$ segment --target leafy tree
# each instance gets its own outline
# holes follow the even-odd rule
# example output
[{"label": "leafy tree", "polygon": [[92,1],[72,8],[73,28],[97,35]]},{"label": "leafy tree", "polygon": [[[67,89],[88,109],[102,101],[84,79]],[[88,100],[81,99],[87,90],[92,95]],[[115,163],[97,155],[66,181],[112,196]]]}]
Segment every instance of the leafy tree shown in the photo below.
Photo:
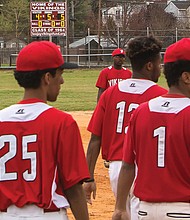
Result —
[{"label": "leafy tree", "polygon": [[75,35],[76,37],[82,35],[84,36],[84,32],[85,34],[87,29],[86,24],[87,22],[90,9],[90,5],[88,0],[79,0],[75,1],[69,0],[68,3],[68,15],[69,31],[70,29],[69,35],[71,36],[72,34],[74,38]]},{"label": "leafy tree", "polygon": [[[137,35],[144,35],[147,26],[149,26],[151,34],[159,35],[156,29],[164,30],[162,31],[163,38],[169,33],[165,31],[171,29],[176,25],[176,19],[171,14],[167,14],[164,9],[160,7],[155,3],[148,6],[147,5],[145,0],[67,0],[68,6],[68,33],[69,43],[75,40],[74,37],[78,38],[87,35],[87,29],[90,28],[90,34],[99,34],[108,39],[113,44],[117,46],[124,47],[130,38]],[[3,4],[3,7],[0,7],[0,33],[10,32],[12,38],[12,32],[16,38],[21,38],[28,37],[29,29],[29,4],[30,0],[0,0],[0,4]],[[121,5],[123,13],[120,20],[115,19],[113,16],[108,16],[105,22],[101,22],[103,19],[98,20],[102,14],[103,9],[112,7]],[[33,0],[31,1],[46,2],[49,0]],[[61,2],[64,0],[52,0]]]},{"label": "leafy tree", "polygon": [[10,1],[5,0],[7,1],[2,1],[3,6],[1,8],[1,12],[0,21],[2,25],[0,27],[0,31],[6,32],[13,31],[14,33],[15,38],[17,39],[25,32],[26,35],[28,31],[29,21],[29,5],[28,0],[8,0]]}]

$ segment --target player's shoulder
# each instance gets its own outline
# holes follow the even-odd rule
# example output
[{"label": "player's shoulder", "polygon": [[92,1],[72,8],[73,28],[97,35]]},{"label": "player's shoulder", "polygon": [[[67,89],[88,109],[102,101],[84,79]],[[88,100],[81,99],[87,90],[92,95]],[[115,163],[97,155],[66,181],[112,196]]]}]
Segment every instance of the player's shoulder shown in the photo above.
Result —
[{"label": "player's shoulder", "polygon": [[155,85],[150,89],[153,90],[154,90],[154,92],[159,94],[160,95],[166,94],[168,91],[166,88],[162,87],[159,85],[155,83]]},{"label": "player's shoulder", "polygon": [[119,92],[118,85],[117,83],[116,85],[114,85],[110,87],[109,87],[104,91],[100,97],[99,103],[100,102],[106,102],[106,103],[112,100],[113,100],[113,96],[115,100],[115,98]]},{"label": "player's shoulder", "polygon": [[126,72],[130,72],[132,75],[132,71],[128,68],[124,66],[123,65],[122,70]]},{"label": "player's shoulder", "polygon": [[111,66],[106,67],[101,70],[101,72],[107,72],[112,70],[113,68],[112,64]]},{"label": "player's shoulder", "polygon": [[135,120],[139,118],[140,122],[143,118],[143,117],[147,117],[144,115],[147,115],[147,111],[148,113],[149,111],[148,101],[141,103],[132,113],[131,120],[135,121]]},{"label": "player's shoulder", "polygon": [[181,112],[185,112],[188,111],[188,114],[185,115],[189,115],[190,107],[190,99],[186,97],[177,97],[174,95],[173,94],[173,98],[171,94],[165,94],[165,95],[157,97],[153,99],[152,99],[148,102],[149,108],[151,112],[168,113],[168,114],[172,113],[177,114]]},{"label": "player's shoulder", "polygon": [[44,115],[44,117],[50,122],[48,123],[54,124],[54,123],[58,125],[56,126],[63,124],[61,125],[65,124],[63,125],[68,126],[71,124],[76,122],[72,116],[71,113],[64,111],[61,110],[54,107],[53,107],[47,111],[46,112]]},{"label": "player's shoulder", "polygon": [[113,67],[111,66],[107,67],[106,67],[101,70],[99,74],[99,78],[104,76],[104,77],[112,71],[113,71]]},{"label": "player's shoulder", "polygon": [[139,79],[131,78],[130,78],[123,80],[118,83],[119,87],[119,90],[122,92],[136,94],[142,94],[144,93],[151,88],[156,85],[155,83],[149,80]]},{"label": "player's shoulder", "polygon": [[9,121],[14,122],[31,121],[36,119],[40,116],[42,115],[50,109],[52,108],[51,106],[43,102],[39,102],[23,103],[25,100],[23,101],[12,105],[0,110],[0,121]]},{"label": "player's shoulder", "polygon": [[[104,91],[102,95],[104,94],[106,96],[110,96],[113,92],[114,94],[119,91],[118,84],[116,84],[114,85],[109,87]],[[112,96],[112,98],[113,98],[113,97]]]},{"label": "player's shoulder", "polygon": [[52,109],[51,107],[52,114],[53,114],[57,117],[59,118],[60,117],[64,119],[73,120],[74,120],[70,112],[63,111],[59,109],[53,107]]}]

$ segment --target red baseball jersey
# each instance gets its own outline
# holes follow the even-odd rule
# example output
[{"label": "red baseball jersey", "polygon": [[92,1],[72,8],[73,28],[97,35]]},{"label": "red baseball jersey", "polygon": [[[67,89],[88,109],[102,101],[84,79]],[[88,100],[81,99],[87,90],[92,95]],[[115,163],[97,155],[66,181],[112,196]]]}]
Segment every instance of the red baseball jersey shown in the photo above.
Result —
[{"label": "red baseball jersey", "polygon": [[149,202],[190,202],[190,131],[189,127],[190,123],[190,99],[188,98],[177,95],[167,95],[169,94],[156,98],[146,103],[142,104],[139,108],[135,110],[133,115],[131,118],[128,130],[124,144],[124,151],[123,160],[128,163],[136,163],[138,168],[135,184],[134,194],[141,200]]},{"label": "red baseball jersey", "polygon": [[64,196],[63,191],[71,187],[75,184],[89,177],[89,174],[78,126],[72,117],[68,114],[52,107],[36,99],[29,99],[4,109],[0,111],[0,202],[0,210],[4,210],[13,203],[20,208],[26,204],[35,204],[40,207],[46,209],[55,209],[68,206],[69,205]]},{"label": "red baseball jersey", "polygon": [[166,89],[162,88],[152,81],[140,79],[128,79],[120,82],[116,85],[106,90],[102,95],[93,114],[88,126],[88,130],[92,133],[98,136],[101,136],[102,154],[103,159],[113,161],[118,160],[122,160],[122,153],[123,143],[124,137],[126,133],[128,124],[132,111],[138,107],[140,103],[147,101],[158,96],[166,93],[168,91]]},{"label": "red baseball jersey", "polygon": [[123,66],[121,70],[118,70],[116,69],[112,66],[105,68],[101,71],[97,81],[96,83],[96,87],[106,89],[111,86],[115,85],[120,81],[124,80],[125,79],[131,78],[132,74],[132,72],[128,69],[124,67]]}]

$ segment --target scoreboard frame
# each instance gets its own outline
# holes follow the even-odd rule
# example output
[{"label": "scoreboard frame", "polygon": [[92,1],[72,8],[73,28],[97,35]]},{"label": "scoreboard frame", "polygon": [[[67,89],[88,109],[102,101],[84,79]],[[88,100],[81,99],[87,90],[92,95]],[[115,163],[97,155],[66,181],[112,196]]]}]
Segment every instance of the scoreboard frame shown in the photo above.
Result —
[{"label": "scoreboard frame", "polygon": [[30,2],[30,35],[33,36],[66,36],[67,34],[67,6],[66,2]]}]

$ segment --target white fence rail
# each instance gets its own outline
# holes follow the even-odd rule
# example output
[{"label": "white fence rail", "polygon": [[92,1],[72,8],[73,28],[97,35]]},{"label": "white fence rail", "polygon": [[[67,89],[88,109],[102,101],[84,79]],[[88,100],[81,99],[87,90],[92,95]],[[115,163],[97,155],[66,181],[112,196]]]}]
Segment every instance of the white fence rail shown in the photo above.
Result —
[{"label": "white fence rail", "polygon": [[[111,65],[113,63],[111,54],[83,54],[77,55],[63,55],[64,61],[72,64],[76,64],[79,67],[92,68],[99,67],[103,67]],[[15,67],[16,63],[16,59],[18,55],[19,54],[12,54],[11,53],[9,66],[11,67]],[[130,62],[127,58],[124,64],[125,66],[130,67]],[[162,61],[162,65],[163,63],[164,52],[161,52]]]}]

